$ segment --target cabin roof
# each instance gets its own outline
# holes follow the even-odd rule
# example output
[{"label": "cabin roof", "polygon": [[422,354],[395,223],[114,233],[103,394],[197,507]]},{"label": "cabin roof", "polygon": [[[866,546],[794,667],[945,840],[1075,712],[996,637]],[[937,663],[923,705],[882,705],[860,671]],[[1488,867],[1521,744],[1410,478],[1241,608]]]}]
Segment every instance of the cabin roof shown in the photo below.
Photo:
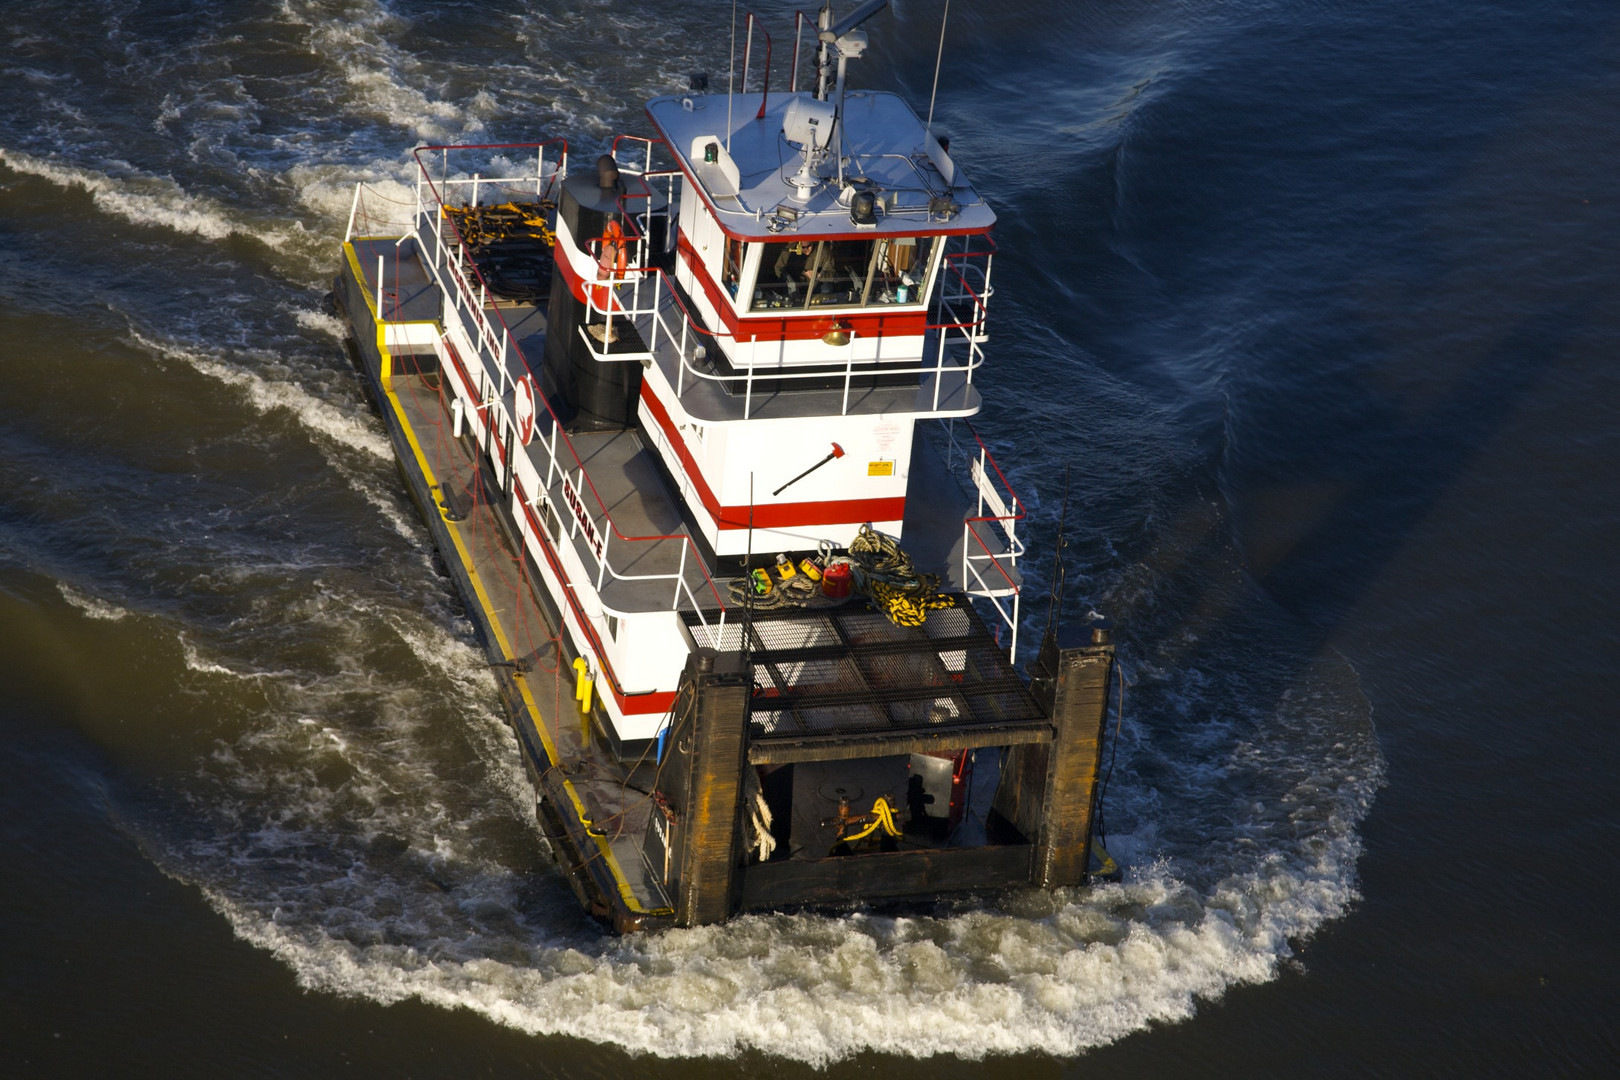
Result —
[{"label": "cabin roof", "polygon": [[[983,233],[993,226],[996,217],[905,101],[893,93],[850,90],[845,97],[843,121],[848,155],[843,175],[878,196],[877,225],[857,228],[838,187],[836,158],[831,155],[818,171],[823,181],[804,199],[790,181],[803,162],[803,152],[782,133],[789,104],[809,94],[770,94],[763,119],[758,117],[762,94],[738,94],[729,96],[697,94],[654,98],[646,107],[650,118],[726,233],[745,240]],[[718,161],[704,161],[704,149],[710,142],[719,143]]]}]

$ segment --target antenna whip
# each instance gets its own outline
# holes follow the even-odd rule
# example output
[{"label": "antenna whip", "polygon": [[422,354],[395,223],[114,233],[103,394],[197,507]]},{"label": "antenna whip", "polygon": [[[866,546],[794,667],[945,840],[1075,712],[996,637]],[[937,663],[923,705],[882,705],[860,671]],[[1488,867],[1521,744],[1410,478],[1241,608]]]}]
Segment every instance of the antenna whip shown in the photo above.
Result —
[{"label": "antenna whip", "polygon": [[936,60],[936,65],[930,99],[926,129],[932,134],[932,123],[939,76],[941,67],[946,25],[948,20],[949,0],[945,0],[942,18],[939,45]]}]

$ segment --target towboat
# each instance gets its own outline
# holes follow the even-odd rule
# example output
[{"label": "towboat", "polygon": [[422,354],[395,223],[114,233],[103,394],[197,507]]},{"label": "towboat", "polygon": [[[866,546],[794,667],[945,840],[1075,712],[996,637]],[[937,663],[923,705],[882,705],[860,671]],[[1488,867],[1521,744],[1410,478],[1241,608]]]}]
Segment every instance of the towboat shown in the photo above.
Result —
[{"label": "towboat", "polygon": [[996,217],[928,123],[900,96],[847,87],[848,65],[867,48],[863,24],[887,4],[874,0],[845,16],[797,17],[790,78],[772,90],[767,36],[763,77],[749,90],[756,23],[747,17],[741,81],[712,93],[703,77],[646,105],[650,134],[620,136],[586,168],[575,168],[565,142],[416,148],[414,192],[358,184],[333,295],[362,384],[389,432],[406,486],[484,647],[535,792],[538,828],[585,909],[618,932],[718,923],[746,911],[924,904],[1010,889],[1075,887],[1108,862],[1093,840],[1097,780],[1116,658],[1105,627],[1066,628],[1057,584],[1034,659],[1019,669],[1024,506],[973,427],[986,365]]}]

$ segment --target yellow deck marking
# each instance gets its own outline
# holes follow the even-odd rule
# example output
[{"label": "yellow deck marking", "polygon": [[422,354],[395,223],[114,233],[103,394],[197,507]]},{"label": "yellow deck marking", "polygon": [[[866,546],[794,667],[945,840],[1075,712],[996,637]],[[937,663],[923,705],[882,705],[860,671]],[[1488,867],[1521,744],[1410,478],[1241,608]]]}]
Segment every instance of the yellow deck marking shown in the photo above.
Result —
[{"label": "yellow deck marking", "polygon": [[[376,328],[376,342],[380,360],[379,378],[385,391],[392,388],[392,354],[387,342],[387,326],[425,325],[432,326],[437,330],[442,330],[436,320],[382,320],[373,289],[368,285],[352,242],[345,242],[344,249],[351,271],[362,288],[362,292]],[[366,237],[357,239],[377,239],[396,240],[399,238],[387,237],[383,238]]]},{"label": "yellow deck marking", "polygon": [[[643,914],[668,914],[673,908],[646,909],[637,899],[605,836],[598,836],[589,831],[589,818],[585,807],[571,781],[563,779],[563,787],[575,809],[576,815],[598,847],[600,856],[614,878],[619,892],[631,911]],[[456,523],[444,519],[440,517],[484,611],[491,614],[488,620],[503,659],[509,661],[516,660],[516,654],[507,639],[499,619],[492,614],[495,610]],[[423,451],[396,392],[386,385],[385,393],[430,490],[443,490]],[[529,689],[526,678],[519,676],[513,680],[520,693],[532,724],[554,766],[562,759],[542,720],[542,714]],[[365,280],[351,243],[345,243],[345,249],[351,269],[364,292]],[[376,317],[375,303],[368,294],[367,303],[380,329],[382,321]]]}]

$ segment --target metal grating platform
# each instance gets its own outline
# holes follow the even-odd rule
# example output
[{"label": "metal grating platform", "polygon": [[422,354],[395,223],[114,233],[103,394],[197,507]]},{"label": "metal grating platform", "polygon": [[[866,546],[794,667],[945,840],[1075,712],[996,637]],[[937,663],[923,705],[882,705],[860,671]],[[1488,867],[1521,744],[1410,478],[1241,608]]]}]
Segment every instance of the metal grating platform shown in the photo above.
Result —
[{"label": "metal grating platform", "polygon": [[[986,626],[964,597],[954,596],[954,607],[929,612],[923,627],[899,627],[861,601],[834,607],[771,610],[754,616],[751,633],[754,688],[751,703],[749,759],[757,763],[835,757],[846,758],[898,751],[1047,741],[1050,735],[1049,721]],[[728,625],[729,648],[741,648],[741,618]]]}]

